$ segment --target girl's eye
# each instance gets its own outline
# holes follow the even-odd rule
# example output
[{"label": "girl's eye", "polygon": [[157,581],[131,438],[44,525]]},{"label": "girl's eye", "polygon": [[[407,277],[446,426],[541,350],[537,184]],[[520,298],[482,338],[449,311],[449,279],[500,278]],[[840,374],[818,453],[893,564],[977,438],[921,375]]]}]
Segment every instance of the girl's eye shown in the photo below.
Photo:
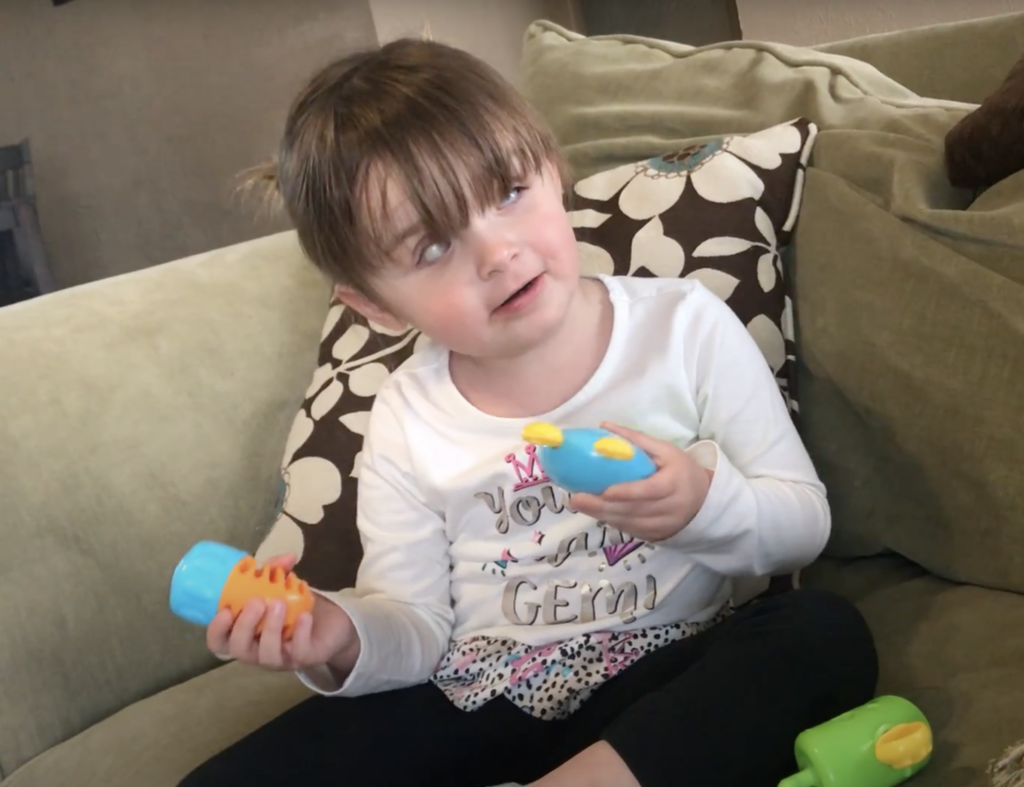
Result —
[{"label": "girl's eye", "polygon": [[500,207],[505,207],[516,202],[521,197],[522,193],[526,190],[525,187],[518,186],[513,188],[500,204]]},{"label": "girl's eye", "polygon": [[443,242],[434,242],[425,247],[418,256],[418,264],[430,264],[438,261],[445,255],[450,247],[450,244]]}]

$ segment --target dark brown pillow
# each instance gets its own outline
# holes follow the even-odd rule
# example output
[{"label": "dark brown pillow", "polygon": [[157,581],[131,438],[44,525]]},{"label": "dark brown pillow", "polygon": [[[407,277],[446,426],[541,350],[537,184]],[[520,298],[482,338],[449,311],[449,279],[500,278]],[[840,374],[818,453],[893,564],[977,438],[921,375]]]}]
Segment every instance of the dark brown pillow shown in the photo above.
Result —
[{"label": "dark brown pillow", "polygon": [[[576,184],[571,213],[584,271],[645,276],[694,276],[734,308],[764,353],[796,418],[796,373],[792,313],[778,253],[789,241],[799,211],[804,172],[818,130],[809,120],[799,119],[749,135],[733,136],[593,175]],[[262,558],[291,551],[301,556],[296,571],[315,588],[333,591],[353,585],[361,551],[355,520],[359,456],[373,398],[388,375],[414,352],[420,336],[412,330],[392,335],[337,304],[332,304],[322,335],[318,366],[294,423],[283,458],[281,502],[271,531],[256,554]]]},{"label": "dark brown pillow", "polygon": [[1015,64],[1000,87],[985,99],[978,108],[960,120],[947,134],[945,141],[945,155],[948,178],[952,186],[978,190],[987,188],[1024,168],[1024,55]]}]

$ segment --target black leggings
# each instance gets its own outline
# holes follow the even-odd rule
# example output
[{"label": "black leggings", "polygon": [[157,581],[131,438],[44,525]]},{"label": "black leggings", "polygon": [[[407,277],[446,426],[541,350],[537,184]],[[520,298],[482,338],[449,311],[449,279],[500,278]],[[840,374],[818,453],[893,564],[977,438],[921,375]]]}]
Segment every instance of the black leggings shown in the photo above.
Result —
[{"label": "black leggings", "polygon": [[527,784],[598,740],[605,740],[620,755],[643,787],[677,787],[681,784],[732,787],[773,787],[794,769],[793,742],[799,732],[870,700],[876,688],[877,660],[871,633],[853,605],[835,595],[801,589],[748,604],[718,626],[647,655],[602,686],[570,719],[541,722],[500,697],[471,713],[458,710],[431,684],[356,698],[310,698],[208,761],[186,778],[180,787],[280,787],[283,783],[315,787],[485,787],[511,781]]}]

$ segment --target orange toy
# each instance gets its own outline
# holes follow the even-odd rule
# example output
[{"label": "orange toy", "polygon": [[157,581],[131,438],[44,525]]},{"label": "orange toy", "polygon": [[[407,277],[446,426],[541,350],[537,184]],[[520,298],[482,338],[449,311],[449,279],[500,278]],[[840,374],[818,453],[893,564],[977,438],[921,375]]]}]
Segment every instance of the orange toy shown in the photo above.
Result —
[{"label": "orange toy", "polygon": [[[286,615],[283,632],[284,639],[290,639],[300,613],[312,611],[313,596],[307,583],[301,580],[292,572],[286,572],[278,567],[258,567],[254,558],[241,550],[217,542],[203,541],[196,544],[180,561],[173,574],[170,592],[170,605],[173,612],[188,621],[206,626],[221,609],[230,608],[236,616],[251,598],[262,598],[267,602],[279,599],[286,603]],[[262,629],[262,620],[257,628],[257,635]]]},{"label": "orange toy", "polygon": [[[302,581],[292,572],[286,573],[279,567],[266,568],[257,566],[254,557],[246,556],[236,564],[223,588],[220,600],[220,608],[229,607],[235,615],[239,614],[246,603],[253,597],[262,597],[268,602],[277,599],[284,600],[287,608],[284,629],[285,638],[289,638],[300,613],[312,611],[313,597],[306,582]],[[258,635],[262,629],[262,620],[255,631]]]}]

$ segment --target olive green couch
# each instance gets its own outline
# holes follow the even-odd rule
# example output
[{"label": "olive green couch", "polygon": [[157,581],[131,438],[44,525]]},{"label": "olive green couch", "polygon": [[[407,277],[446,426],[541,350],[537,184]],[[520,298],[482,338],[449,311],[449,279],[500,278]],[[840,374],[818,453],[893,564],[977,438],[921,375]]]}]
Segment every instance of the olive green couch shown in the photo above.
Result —
[{"label": "olive green couch", "polygon": [[[904,694],[922,706],[936,728],[936,758],[915,782],[930,787],[983,786],[988,761],[1024,733],[1024,247],[1024,174],[977,196],[950,188],[941,165],[943,133],[996,87],[1024,47],[1024,14],[800,49],[751,42],[700,49],[631,38],[581,39],[548,24],[534,24],[524,42],[523,87],[551,121],[580,175],[724,132],[750,131],[803,114],[820,125],[789,265],[796,284],[802,415],[807,442],[830,490],[836,527],[826,556],[803,574],[805,583],[842,592],[860,604],[877,637],[882,660],[882,691]],[[303,262],[292,235],[284,233],[0,309],[0,779],[5,787],[171,787],[193,766],[307,695],[295,678],[215,661],[204,649],[201,631],[174,618],[166,608],[170,570],[193,541],[208,537],[255,549],[272,518],[283,444],[315,363],[327,293],[323,280]]]}]

